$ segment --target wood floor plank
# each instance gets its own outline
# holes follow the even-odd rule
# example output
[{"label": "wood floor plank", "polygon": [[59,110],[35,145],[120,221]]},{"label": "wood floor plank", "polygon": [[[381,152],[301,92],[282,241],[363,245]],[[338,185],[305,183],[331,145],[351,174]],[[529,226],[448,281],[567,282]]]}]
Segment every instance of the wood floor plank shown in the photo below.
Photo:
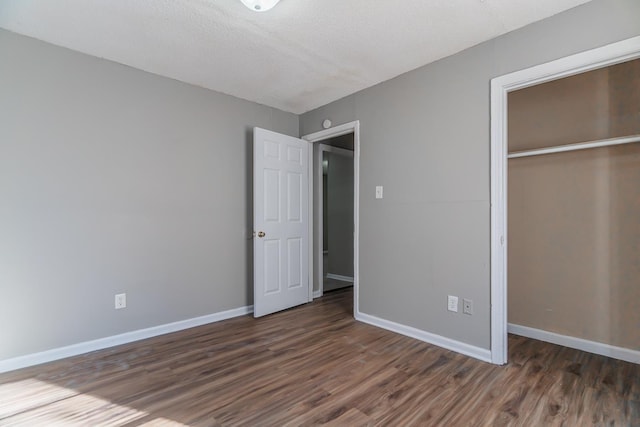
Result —
[{"label": "wood floor plank", "polygon": [[498,367],[353,320],[351,290],[335,291],[310,304],[258,319],[246,316],[0,375],[0,425],[24,426],[57,425],[152,426],[293,426],[316,425],[349,426],[584,426],[591,425],[640,426],[640,366],[517,336],[509,336],[509,365]]}]

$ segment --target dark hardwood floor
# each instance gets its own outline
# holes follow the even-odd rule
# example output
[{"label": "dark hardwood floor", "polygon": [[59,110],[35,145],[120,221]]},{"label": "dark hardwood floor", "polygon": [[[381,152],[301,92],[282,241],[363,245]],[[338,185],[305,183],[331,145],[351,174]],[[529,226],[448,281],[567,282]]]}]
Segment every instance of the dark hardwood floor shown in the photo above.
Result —
[{"label": "dark hardwood floor", "polygon": [[400,426],[499,426],[503,425],[542,426],[582,426],[597,425],[640,426],[640,366],[516,336],[509,336],[509,364],[500,368],[425,343],[357,322],[352,317],[352,294],[350,290],[334,292],[310,304],[256,320],[247,316],[0,375],[0,425],[67,425],[90,426],[106,425],[289,426],[325,424],[337,426],[379,425]]}]

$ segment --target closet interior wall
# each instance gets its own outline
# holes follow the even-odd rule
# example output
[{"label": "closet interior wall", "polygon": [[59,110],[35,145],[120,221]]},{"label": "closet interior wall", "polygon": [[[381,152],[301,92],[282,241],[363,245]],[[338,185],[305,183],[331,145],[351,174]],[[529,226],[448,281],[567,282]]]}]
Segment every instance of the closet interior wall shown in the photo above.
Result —
[{"label": "closet interior wall", "polygon": [[[640,351],[640,316],[638,306],[640,299],[640,142],[630,144],[510,159],[508,171],[508,323]],[[508,130],[509,152],[521,151],[640,134],[640,60],[635,60],[511,92],[508,98]]]}]

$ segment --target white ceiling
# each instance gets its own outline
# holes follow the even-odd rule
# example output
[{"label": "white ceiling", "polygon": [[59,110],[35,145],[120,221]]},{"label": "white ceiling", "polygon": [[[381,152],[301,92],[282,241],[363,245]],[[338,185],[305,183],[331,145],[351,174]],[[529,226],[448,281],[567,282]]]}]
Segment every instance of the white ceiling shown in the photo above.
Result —
[{"label": "white ceiling", "polygon": [[302,113],[507,32],[589,1],[587,0],[283,0],[270,12],[256,13],[245,8],[239,0],[0,0],[0,27],[71,49],[294,113]]}]

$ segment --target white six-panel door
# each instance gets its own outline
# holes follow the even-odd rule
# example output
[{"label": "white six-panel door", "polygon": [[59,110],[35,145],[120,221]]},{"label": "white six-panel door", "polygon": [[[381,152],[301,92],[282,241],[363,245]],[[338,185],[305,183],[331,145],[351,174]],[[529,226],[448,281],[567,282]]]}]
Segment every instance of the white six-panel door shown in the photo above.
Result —
[{"label": "white six-panel door", "polygon": [[254,316],[258,317],[308,302],[309,298],[309,238],[308,185],[309,162],[308,157],[309,143],[305,141],[259,128],[254,128],[254,201]]}]

